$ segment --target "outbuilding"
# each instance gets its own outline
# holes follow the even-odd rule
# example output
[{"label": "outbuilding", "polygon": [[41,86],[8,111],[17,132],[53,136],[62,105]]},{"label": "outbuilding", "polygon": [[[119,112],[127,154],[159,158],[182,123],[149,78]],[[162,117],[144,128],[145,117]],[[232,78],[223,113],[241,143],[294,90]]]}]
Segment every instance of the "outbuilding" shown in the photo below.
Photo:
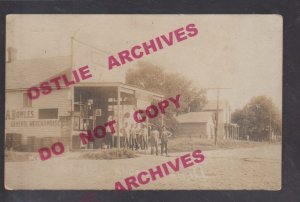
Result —
[{"label": "outbuilding", "polygon": [[209,139],[213,139],[214,137],[215,127],[212,114],[211,112],[188,112],[190,113],[183,114],[176,117],[177,120],[179,124],[177,131],[176,129],[176,134],[179,136],[191,136]]}]

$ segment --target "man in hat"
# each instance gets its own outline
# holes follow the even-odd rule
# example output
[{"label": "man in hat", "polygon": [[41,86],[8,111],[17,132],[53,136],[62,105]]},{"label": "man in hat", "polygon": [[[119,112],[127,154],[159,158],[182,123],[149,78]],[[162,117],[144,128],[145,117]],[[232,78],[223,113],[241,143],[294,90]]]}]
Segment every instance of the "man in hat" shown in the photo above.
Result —
[{"label": "man in hat", "polygon": [[172,134],[171,132],[167,130],[165,126],[163,126],[162,128],[161,137],[160,135],[161,141],[161,154],[162,156],[165,151],[166,155],[167,157],[168,155],[168,146],[167,148],[168,138],[173,135]]},{"label": "man in hat", "polygon": [[[107,147],[108,148],[113,148],[114,146],[114,135],[113,135],[111,130],[110,127],[106,127],[106,134],[105,138],[106,142],[105,140]],[[114,120],[113,116],[110,115],[107,120],[109,121],[107,122]]]}]

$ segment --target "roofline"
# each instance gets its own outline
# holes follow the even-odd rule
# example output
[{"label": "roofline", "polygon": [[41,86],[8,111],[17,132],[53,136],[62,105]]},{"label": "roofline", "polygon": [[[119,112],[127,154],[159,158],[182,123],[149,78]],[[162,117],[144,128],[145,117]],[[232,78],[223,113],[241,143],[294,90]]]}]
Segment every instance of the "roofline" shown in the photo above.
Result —
[{"label": "roofline", "polygon": [[[5,93],[8,92],[24,91],[26,91],[30,88],[32,88],[30,87],[28,88],[19,88],[9,89],[5,89]],[[69,89],[72,87],[68,87],[60,86],[62,87],[58,90],[65,89]],[[55,87],[57,86],[53,85],[48,85],[53,88],[51,89],[53,90],[57,90]],[[35,86],[31,86],[33,87]]]},{"label": "roofline", "polygon": [[164,98],[164,95],[151,91],[144,89],[131,85],[120,82],[87,82],[83,82],[81,83],[77,83],[73,86],[76,87],[121,87],[126,88],[132,90],[137,90],[142,91],[148,93],[150,92],[151,93],[155,96],[159,97]]},{"label": "roofline", "polygon": [[[149,93],[149,92],[153,95],[162,98],[164,98],[164,95],[156,93],[155,92],[140,88],[130,85],[120,82],[82,82],[81,83],[77,83],[71,87],[72,86],[68,87],[61,86],[61,89],[70,89],[73,87],[121,87],[126,88],[132,90],[137,90],[145,92],[145,93]],[[5,89],[5,92],[11,92],[22,91],[26,91],[29,89],[27,88],[18,88],[14,89]],[[55,89],[55,85],[50,85],[53,89],[54,90],[58,90],[56,89]]]}]

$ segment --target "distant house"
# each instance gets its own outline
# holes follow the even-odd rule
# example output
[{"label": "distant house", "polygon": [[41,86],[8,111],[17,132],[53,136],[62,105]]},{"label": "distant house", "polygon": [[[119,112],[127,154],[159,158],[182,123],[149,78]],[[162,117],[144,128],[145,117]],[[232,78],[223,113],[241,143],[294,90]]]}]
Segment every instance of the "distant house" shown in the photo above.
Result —
[{"label": "distant house", "polygon": [[[225,125],[229,125],[227,124],[231,123],[231,111],[230,106],[228,102],[224,100],[220,100],[219,103],[218,122],[218,138],[225,139],[226,139],[226,136]],[[213,114],[215,118],[216,115],[217,109],[217,101],[215,100],[209,100],[202,110],[204,112],[209,112]]]},{"label": "distant house", "polygon": [[[191,112],[177,116],[177,120],[180,124],[176,133],[179,135],[187,135],[198,136],[202,138],[206,138],[210,139],[214,138],[216,126],[217,100],[210,100],[203,108],[201,112]],[[222,100],[219,101],[218,120],[218,139],[239,139],[239,125],[231,123],[231,111],[230,107],[229,102]]]},{"label": "distant house", "polygon": [[[231,121],[231,110],[229,102],[224,100],[220,100],[219,102],[218,119],[218,138],[221,139],[239,139],[239,126],[236,124],[232,124]],[[204,107],[202,110],[204,112],[209,112],[213,113],[216,118],[217,106],[217,101],[215,100],[210,100]]]},{"label": "distant house", "polygon": [[210,139],[214,138],[214,134],[215,128],[213,117],[211,112],[191,112],[189,113],[183,114],[176,117],[178,122],[179,122],[179,126],[176,132],[177,135],[184,136],[195,136],[197,137]]}]

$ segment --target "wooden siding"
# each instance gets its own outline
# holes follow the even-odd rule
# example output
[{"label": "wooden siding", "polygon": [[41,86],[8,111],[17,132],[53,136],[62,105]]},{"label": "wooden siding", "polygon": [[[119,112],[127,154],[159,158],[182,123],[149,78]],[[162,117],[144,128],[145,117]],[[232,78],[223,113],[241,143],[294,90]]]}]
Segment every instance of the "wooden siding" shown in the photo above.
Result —
[{"label": "wooden siding", "polygon": [[207,128],[207,123],[183,123],[181,124],[180,124],[176,132],[176,135],[179,136],[195,136],[203,138],[207,138],[208,133]]},{"label": "wooden siding", "polygon": [[[23,94],[27,91],[22,91],[6,92],[6,102],[5,115],[6,119],[5,124],[5,133],[19,133],[23,135],[23,139],[22,142],[25,143],[28,136],[43,137],[60,137],[61,135],[60,119],[59,118],[61,116],[66,116],[70,115],[71,106],[71,102],[70,89],[62,89],[60,90],[53,90],[50,94],[46,95],[42,95],[37,99],[32,101],[32,107],[23,107]],[[58,108],[58,115],[58,119],[38,119],[38,113],[39,109],[46,109],[48,108]],[[33,111],[33,117],[27,118],[13,118],[12,114],[13,110],[20,111]],[[40,124],[33,126],[34,121],[42,121],[47,124],[44,125]],[[17,122],[22,122],[24,123],[18,126],[13,126]]]}]

